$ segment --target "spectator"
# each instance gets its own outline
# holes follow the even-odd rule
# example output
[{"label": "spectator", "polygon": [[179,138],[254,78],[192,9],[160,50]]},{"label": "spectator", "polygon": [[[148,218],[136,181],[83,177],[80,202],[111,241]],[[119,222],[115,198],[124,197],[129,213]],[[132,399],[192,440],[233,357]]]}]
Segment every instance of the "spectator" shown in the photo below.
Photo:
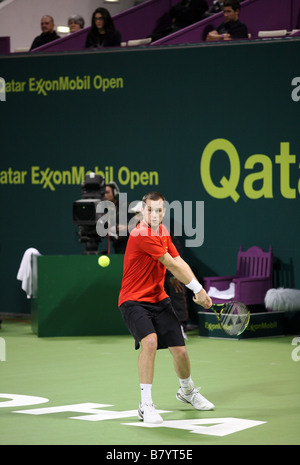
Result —
[{"label": "spectator", "polygon": [[119,31],[115,28],[113,20],[110,15],[107,9],[100,7],[95,10],[92,16],[91,27],[90,31],[88,33],[86,41],[86,48],[94,48],[109,47],[120,46],[121,42],[121,35]]},{"label": "spectator", "polygon": [[44,15],[41,19],[41,27],[42,33],[34,39],[32,44],[30,48],[30,50],[32,50],[41,46],[48,43],[60,38],[57,34],[54,28],[55,28],[54,21],[53,17],[49,15]]},{"label": "spectator", "polygon": [[239,21],[240,5],[240,0],[225,0],[224,5],[223,11],[224,17],[224,21],[216,29],[209,32],[206,38],[206,41],[212,42],[216,41],[237,39],[248,38],[248,31],[247,26]]},{"label": "spectator", "polygon": [[68,18],[68,24],[70,31],[70,33],[73,33],[79,31],[79,30],[84,28],[85,22],[83,18],[79,15],[73,15]]},{"label": "spectator", "polygon": [[171,8],[170,12],[172,24],[179,29],[184,28],[198,21],[200,21],[205,11],[207,11],[208,7],[206,0],[183,0]]},{"label": "spectator", "polygon": [[222,11],[223,11],[224,1],[222,0],[213,0],[213,3],[203,16],[205,18],[209,17],[213,15]]},{"label": "spectator", "polygon": [[169,16],[171,23],[168,27],[162,27],[163,18],[161,19],[160,24],[156,27],[151,35],[152,41],[156,41],[163,37],[175,32],[192,24],[201,20],[204,14],[208,9],[207,0],[182,0],[177,4],[170,9]]}]

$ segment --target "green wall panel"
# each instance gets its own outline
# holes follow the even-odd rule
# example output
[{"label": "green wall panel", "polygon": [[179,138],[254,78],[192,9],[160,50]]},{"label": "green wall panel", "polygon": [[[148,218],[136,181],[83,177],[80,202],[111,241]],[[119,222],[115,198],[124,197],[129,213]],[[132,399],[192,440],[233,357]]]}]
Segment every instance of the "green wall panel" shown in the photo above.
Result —
[{"label": "green wall panel", "polygon": [[[130,201],[140,199],[145,192],[153,189],[162,191],[169,202],[204,201],[204,226],[193,215],[193,226],[197,228],[197,235],[204,227],[204,242],[202,246],[185,248],[185,255],[199,276],[234,273],[239,244],[245,247],[256,245],[266,249],[273,245],[276,270],[276,285],[300,288],[299,205],[300,190],[299,175],[300,159],[298,81],[292,81],[299,75],[298,62],[300,41],[288,39],[217,45],[147,48],[79,53],[0,57],[0,76],[6,80],[6,101],[0,101],[1,142],[0,191],[1,229],[0,234],[1,277],[3,286],[0,311],[16,313],[27,311],[29,304],[15,277],[23,254],[28,247],[36,247],[42,255],[81,254],[85,247],[77,242],[76,229],[72,221],[72,202],[80,198],[80,183],[88,170],[103,172],[108,181],[113,177]],[[104,240],[99,249],[108,247]],[[185,234],[181,239],[183,246],[187,238]]]},{"label": "green wall panel", "polygon": [[35,287],[37,291],[35,297],[31,299],[32,317],[32,329],[39,337],[80,336],[99,335],[129,334],[121,316],[118,306],[118,294],[122,278],[123,256],[118,254],[112,257],[110,265],[106,268],[100,267],[97,262],[98,257],[89,255],[78,255],[56,256],[48,256],[34,257],[37,273]]}]

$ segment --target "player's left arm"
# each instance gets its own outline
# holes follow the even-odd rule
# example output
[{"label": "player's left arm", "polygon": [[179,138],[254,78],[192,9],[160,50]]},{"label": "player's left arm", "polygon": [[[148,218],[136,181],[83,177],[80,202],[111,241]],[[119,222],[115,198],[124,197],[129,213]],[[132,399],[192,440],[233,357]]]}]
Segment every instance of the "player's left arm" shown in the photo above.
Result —
[{"label": "player's left arm", "polygon": [[198,304],[206,308],[210,308],[212,304],[211,300],[195,276],[190,267],[180,256],[172,257],[167,251],[163,256],[159,258],[159,261],[180,281],[195,293],[193,300]]},{"label": "player's left arm", "polygon": [[196,279],[191,269],[187,263],[179,256],[173,257],[167,252],[163,256],[159,258],[159,261],[180,281],[185,285],[189,283],[192,279]]}]

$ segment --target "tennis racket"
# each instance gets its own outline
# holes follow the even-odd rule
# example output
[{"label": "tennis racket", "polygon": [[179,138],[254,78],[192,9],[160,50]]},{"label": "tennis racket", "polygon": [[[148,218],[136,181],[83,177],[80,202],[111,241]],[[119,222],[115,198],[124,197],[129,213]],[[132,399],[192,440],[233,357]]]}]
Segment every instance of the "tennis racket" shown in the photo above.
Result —
[{"label": "tennis racket", "polygon": [[243,333],[247,327],[249,323],[250,318],[250,314],[249,310],[246,305],[240,302],[232,301],[227,303],[221,304],[213,304],[211,308],[216,315],[219,322],[221,328],[229,335],[233,336],[237,336]]}]

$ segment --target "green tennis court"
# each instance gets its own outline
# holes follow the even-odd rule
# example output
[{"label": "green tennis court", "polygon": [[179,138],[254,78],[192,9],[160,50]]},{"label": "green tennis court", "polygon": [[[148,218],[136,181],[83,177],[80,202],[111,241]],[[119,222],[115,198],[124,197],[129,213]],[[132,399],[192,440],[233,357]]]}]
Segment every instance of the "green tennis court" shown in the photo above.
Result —
[{"label": "green tennis court", "polygon": [[162,414],[164,425],[148,427],[137,420],[136,412],[140,398],[137,368],[137,352],[133,350],[132,336],[116,336],[53,338],[39,338],[33,334],[29,321],[3,320],[0,334],[2,345],[2,360],[0,364],[1,397],[0,402],[0,445],[60,444],[107,445],[180,445],[185,446],[241,444],[300,444],[300,359],[299,343],[294,336],[233,341],[229,340],[200,338],[197,333],[189,333],[187,344],[192,364],[192,376],[196,386],[202,386],[201,392],[217,406],[214,411],[200,412],[177,401],[175,397],[178,387],[178,381],[173,368],[171,357],[168,351],[157,352],[153,397],[157,409],[166,411]]}]

